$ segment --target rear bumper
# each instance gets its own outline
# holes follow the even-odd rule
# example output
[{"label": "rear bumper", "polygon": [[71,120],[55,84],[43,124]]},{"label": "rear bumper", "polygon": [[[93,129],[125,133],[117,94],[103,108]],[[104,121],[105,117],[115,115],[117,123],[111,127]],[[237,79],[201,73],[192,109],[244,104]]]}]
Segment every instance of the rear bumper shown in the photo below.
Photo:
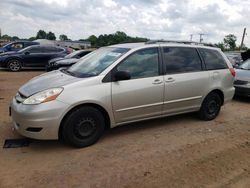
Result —
[{"label": "rear bumper", "polygon": [[237,96],[241,96],[250,97],[250,85],[249,87],[243,86],[235,86],[235,95]]},{"label": "rear bumper", "polygon": [[233,97],[235,93],[235,88],[233,87],[229,88],[228,90],[224,91],[224,104],[232,100]]}]

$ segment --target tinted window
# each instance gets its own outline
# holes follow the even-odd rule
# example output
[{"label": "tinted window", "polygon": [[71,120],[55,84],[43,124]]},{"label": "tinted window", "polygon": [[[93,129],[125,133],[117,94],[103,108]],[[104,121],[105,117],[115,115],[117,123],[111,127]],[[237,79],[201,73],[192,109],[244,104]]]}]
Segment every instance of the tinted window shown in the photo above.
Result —
[{"label": "tinted window", "polygon": [[48,53],[52,53],[59,52],[63,51],[63,49],[51,46],[47,46],[49,47],[43,47],[43,52]]},{"label": "tinted window", "polygon": [[167,47],[165,48],[164,49],[164,58],[166,65],[166,70],[167,74],[172,74],[177,73],[188,72],[201,71],[202,69],[201,61],[196,49],[192,48],[178,47]]},{"label": "tinted window", "polygon": [[147,49],[138,51],[134,53],[131,55],[120,64],[117,66],[117,70],[120,71],[128,71],[131,75],[131,79],[141,78],[146,77],[151,77],[159,75],[159,60],[158,49],[156,48],[150,48],[152,49]]},{"label": "tinted window", "polygon": [[27,51],[31,53],[41,53],[41,47],[30,47],[30,48],[25,51]]},{"label": "tinted window", "polygon": [[225,69],[228,68],[226,63],[224,59],[221,54],[217,51],[216,50],[204,49],[199,49],[200,53],[204,60],[206,65],[206,69],[209,70],[221,69]]}]

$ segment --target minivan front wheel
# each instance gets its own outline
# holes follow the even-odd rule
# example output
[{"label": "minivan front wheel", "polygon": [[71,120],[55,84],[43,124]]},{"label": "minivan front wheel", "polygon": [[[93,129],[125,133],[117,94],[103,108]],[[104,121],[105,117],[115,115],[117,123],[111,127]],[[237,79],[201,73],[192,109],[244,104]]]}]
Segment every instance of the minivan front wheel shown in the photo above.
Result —
[{"label": "minivan front wheel", "polygon": [[9,61],[8,60],[7,67],[10,71],[15,72],[20,71],[22,67],[22,65],[20,61],[16,59],[13,59]]},{"label": "minivan front wheel", "polygon": [[215,119],[218,115],[220,111],[222,103],[222,101],[220,97],[217,93],[210,93],[204,100],[200,109],[199,114],[200,118],[207,121]]},{"label": "minivan front wheel", "polygon": [[101,112],[97,109],[93,107],[89,107],[85,106],[87,107],[82,107],[75,110],[68,115],[64,121],[62,125],[63,127],[62,135],[64,140],[65,141],[71,145],[77,147],[86,147],[95,143],[101,136],[104,130],[105,124],[105,120]]}]

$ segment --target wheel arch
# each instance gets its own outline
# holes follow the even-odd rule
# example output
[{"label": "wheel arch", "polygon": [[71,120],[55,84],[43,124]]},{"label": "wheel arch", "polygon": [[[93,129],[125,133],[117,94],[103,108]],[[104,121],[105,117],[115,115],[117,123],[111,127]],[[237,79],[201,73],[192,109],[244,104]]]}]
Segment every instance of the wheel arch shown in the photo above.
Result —
[{"label": "wheel arch", "polygon": [[8,62],[12,60],[16,60],[20,61],[20,62],[23,67],[23,62],[21,58],[16,56],[12,56],[14,57],[8,57],[5,61],[6,68],[8,66]]},{"label": "wheel arch", "polygon": [[[223,106],[224,102],[224,94],[222,90],[217,88],[215,89],[214,89],[208,93],[204,99],[209,95],[209,94],[214,93],[218,94],[221,99],[222,103]],[[203,99],[203,101],[204,101],[204,100]]]},{"label": "wheel arch", "polygon": [[82,107],[93,107],[97,109],[103,114],[105,121],[105,129],[109,129],[111,126],[111,122],[109,114],[105,108],[98,104],[94,103],[82,103],[84,104],[79,104],[75,106],[74,106],[65,113],[60,123],[58,134],[58,137],[59,139],[62,138],[63,126],[64,125],[62,125],[68,115],[77,109],[81,108]]}]

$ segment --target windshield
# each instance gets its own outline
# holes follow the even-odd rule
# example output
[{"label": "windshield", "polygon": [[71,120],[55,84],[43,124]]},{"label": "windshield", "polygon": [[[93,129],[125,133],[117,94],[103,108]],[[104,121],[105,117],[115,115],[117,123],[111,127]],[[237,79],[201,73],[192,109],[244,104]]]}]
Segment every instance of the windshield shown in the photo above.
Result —
[{"label": "windshield", "polygon": [[89,77],[98,75],[119,58],[125,53],[130,50],[127,48],[118,48],[104,47],[106,48],[101,48],[97,50],[96,50],[83,58],[77,63],[68,69],[67,72],[68,73],[74,76],[79,77]]},{"label": "windshield", "polygon": [[78,54],[82,52],[78,50],[79,51],[75,51],[65,56],[65,58],[72,58]]},{"label": "windshield", "polygon": [[241,66],[240,64],[240,68],[246,70],[250,70],[250,59],[246,60]]}]

